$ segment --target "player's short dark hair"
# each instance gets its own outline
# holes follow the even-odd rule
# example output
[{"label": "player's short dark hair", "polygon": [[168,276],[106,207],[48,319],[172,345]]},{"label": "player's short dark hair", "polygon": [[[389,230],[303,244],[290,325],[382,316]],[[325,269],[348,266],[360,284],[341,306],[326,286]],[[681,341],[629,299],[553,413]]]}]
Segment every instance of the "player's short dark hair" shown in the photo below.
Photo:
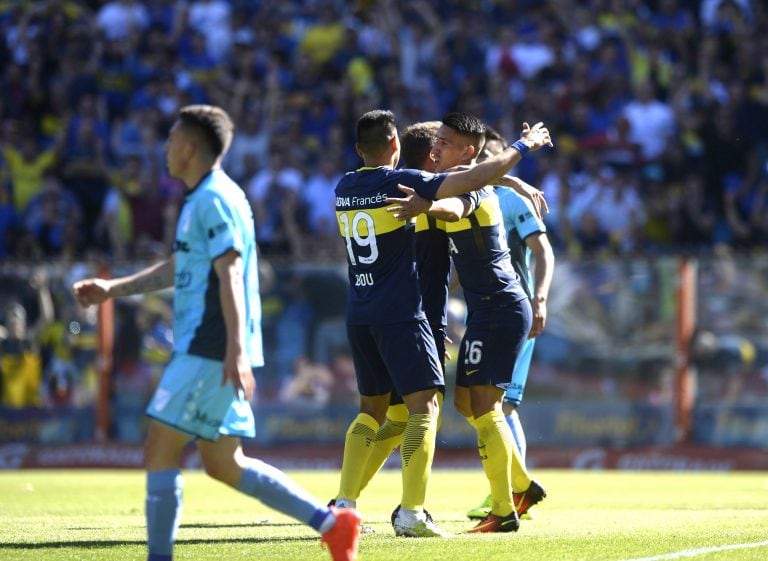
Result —
[{"label": "player's short dark hair", "polygon": [[387,145],[397,132],[394,114],[391,111],[378,109],[367,112],[360,117],[357,124],[357,141],[360,151],[367,154],[375,155],[379,154],[385,150]]},{"label": "player's short dark hair", "polygon": [[481,161],[499,153],[505,149],[508,145],[508,141],[495,129],[489,126],[486,126],[485,142],[482,151],[478,157],[478,161]]},{"label": "player's short dark hair", "polygon": [[494,141],[498,142],[505,148],[508,146],[508,142],[504,136],[500,132],[494,128],[490,126],[486,125],[485,138],[486,142],[490,141]]},{"label": "player's short dark hair", "polygon": [[426,159],[428,158],[437,138],[437,131],[441,123],[438,121],[428,121],[415,123],[405,128],[400,134],[401,150],[401,159],[404,166],[408,168],[421,169]]},{"label": "player's short dark hair", "polygon": [[449,112],[442,117],[442,124],[452,129],[469,140],[471,144],[475,146],[477,155],[483,148],[485,141],[486,127],[482,120],[473,114],[462,112]]},{"label": "player's short dark hair", "polygon": [[226,153],[232,141],[234,125],[226,111],[219,107],[210,105],[198,104],[182,107],[179,113],[179,119],[182,127],[198,135],[203,142],[205,151],[214,161]]}]

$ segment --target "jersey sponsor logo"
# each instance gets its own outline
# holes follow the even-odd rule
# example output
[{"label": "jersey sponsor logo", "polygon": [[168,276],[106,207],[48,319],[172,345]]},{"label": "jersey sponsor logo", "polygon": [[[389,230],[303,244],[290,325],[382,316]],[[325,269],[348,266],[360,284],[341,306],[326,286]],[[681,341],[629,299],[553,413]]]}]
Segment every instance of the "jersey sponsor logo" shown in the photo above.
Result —
[{"label": "jersey sponsor logo", "polygon": [[474,369],[470,370],[467,370],[466,373],[467,376],[470,376],[478,372],[479,372],[480,369]]},{"label": "jersey sponsor logo", "polygon": [[190,248],[189,243],[185,241],[176,239],[174,242],[172,248],[173,252],[177,252],[190,253]]},{"label": "jersey sponsor logo", "polygon": [[191,283],[192,278],[192,274],[188,271],[181,271],[175,275],[175,288],[187,288]]},{"label": "jersey sponsor logo", "polygon": [[356,208],[374,205],[382,205],[387,197],[387,195],[383,193],[377,193],[370,196],[336,196],[336,207],[347,208]]}]

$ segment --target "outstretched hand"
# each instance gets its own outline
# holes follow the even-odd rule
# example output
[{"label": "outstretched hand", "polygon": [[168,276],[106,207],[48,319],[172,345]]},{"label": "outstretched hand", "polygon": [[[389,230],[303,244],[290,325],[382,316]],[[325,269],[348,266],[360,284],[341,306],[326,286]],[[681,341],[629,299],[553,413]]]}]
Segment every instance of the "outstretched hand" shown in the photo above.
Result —
[{"label": "outstretched hand", "polygon": [[392,206],[387,206],[387,212],[394,213],[394,217],[399,220],[408,220],[428,211],[431,205],[430,201],[421,197],[411,188],[399,183],[398,188],[407,196],[402,198],[388,197],[384,202]]},{"label": "outstretched hand", "polygon": [[83,307],[100,304],[109,298],[109,281],[98,278],[89,278],[74,283],[72,289],[74,295],[78,303]]},{"label": "outstretched hand", "polygon": [[545,146],[553,147],[554,146],[550,136],[549,130],[544,126],[543,122],[538,122],[531,128],[527,122],[524,122],[520,138],[529,148],[531,151],[535,151]]}]

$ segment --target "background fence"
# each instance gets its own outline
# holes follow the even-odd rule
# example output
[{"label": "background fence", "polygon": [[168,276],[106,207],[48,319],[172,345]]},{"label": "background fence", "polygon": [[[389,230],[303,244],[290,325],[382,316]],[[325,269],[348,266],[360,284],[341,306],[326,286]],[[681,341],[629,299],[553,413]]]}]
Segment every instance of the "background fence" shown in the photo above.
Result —
[{"label": "background fence", "polygon": [[[735,257],[723,253],[695,261],[695,325],[688,355],[676,349],[680,279],[680,259],[672,257],[597,261],[559,261],[551,293],[547,330],[538,340],[521,413],[532,447],[603,447],[614,449],[681,444],[724,447],[768,448],[768,304],[765,299],[768,257]],[[140,443],[145,429],[144,407],[172,350],[171,292],[118,300],[114,308],[114,350],[109,358],[98,353],[98,317],[94,310],[77,308],[68,289],[74,279],[97,272],[95,265],[79,263],[35,266],[5,264],[0,271],[0,297],[6,316],[19,303],[26,311],[28,341],[24,351],[8,347],[6,337],[1,357],[3,368],[3,407],[0,411],[0,443],[72,444],[98,439],[124,443]],[[256,398],[257,435],[254,444],[261,446],[340,444],[357,405],[354,372],[344,329],[346,282],[344,266],[265,266],[262,285],[267,365],[259,372]],[[439,438],[444,448],[473,448],[475,436],[469,425],[448,406]],[[676,376],[684,360],[690,360],[690,432],[681,429],[677,411],[682,398]],[[449,332],[454,342],[460,341],[465,308],[459,291],[451,297]],[[447,375],[449,404],[456,363],[449,360]],[[142,266],[131,262],[111,272],[118,275]],[[13,400],[22,381],[28,387],[21,402]],[[99,370],[112,363],[100,383]],[[48,293],[53,310],[45,311]],[[98,423],[107,423],[100,434]]]}]

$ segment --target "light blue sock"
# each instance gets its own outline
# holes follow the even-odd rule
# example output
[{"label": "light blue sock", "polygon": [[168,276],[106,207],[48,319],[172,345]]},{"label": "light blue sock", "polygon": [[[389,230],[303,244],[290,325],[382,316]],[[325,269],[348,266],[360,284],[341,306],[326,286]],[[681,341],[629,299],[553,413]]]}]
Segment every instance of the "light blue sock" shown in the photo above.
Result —
[{"label": "light blue sock", "polygon": [[514,409],[510,414],[506,416],[506,420],[512,432],[516,444],[524,465],[526,456],[527,444],[523,428],[516,409]]},{"label": "light blue sock", "polygon": [[284,473],[278,469],[257,459],[249,458],[240,480],[236,488],[243,493],[257,499],[272,508],[310,526],[321,533],[329,528],[335,518],[328,507],[320,503]]},{"label": "light blue sock", "polygon": [[147,477],[146,516],[148,540],[148,556],[147,561],[171,561],[174,544],[179,526],[183,500],[183,480],[180,470],[176,469],[148,472]]}]

